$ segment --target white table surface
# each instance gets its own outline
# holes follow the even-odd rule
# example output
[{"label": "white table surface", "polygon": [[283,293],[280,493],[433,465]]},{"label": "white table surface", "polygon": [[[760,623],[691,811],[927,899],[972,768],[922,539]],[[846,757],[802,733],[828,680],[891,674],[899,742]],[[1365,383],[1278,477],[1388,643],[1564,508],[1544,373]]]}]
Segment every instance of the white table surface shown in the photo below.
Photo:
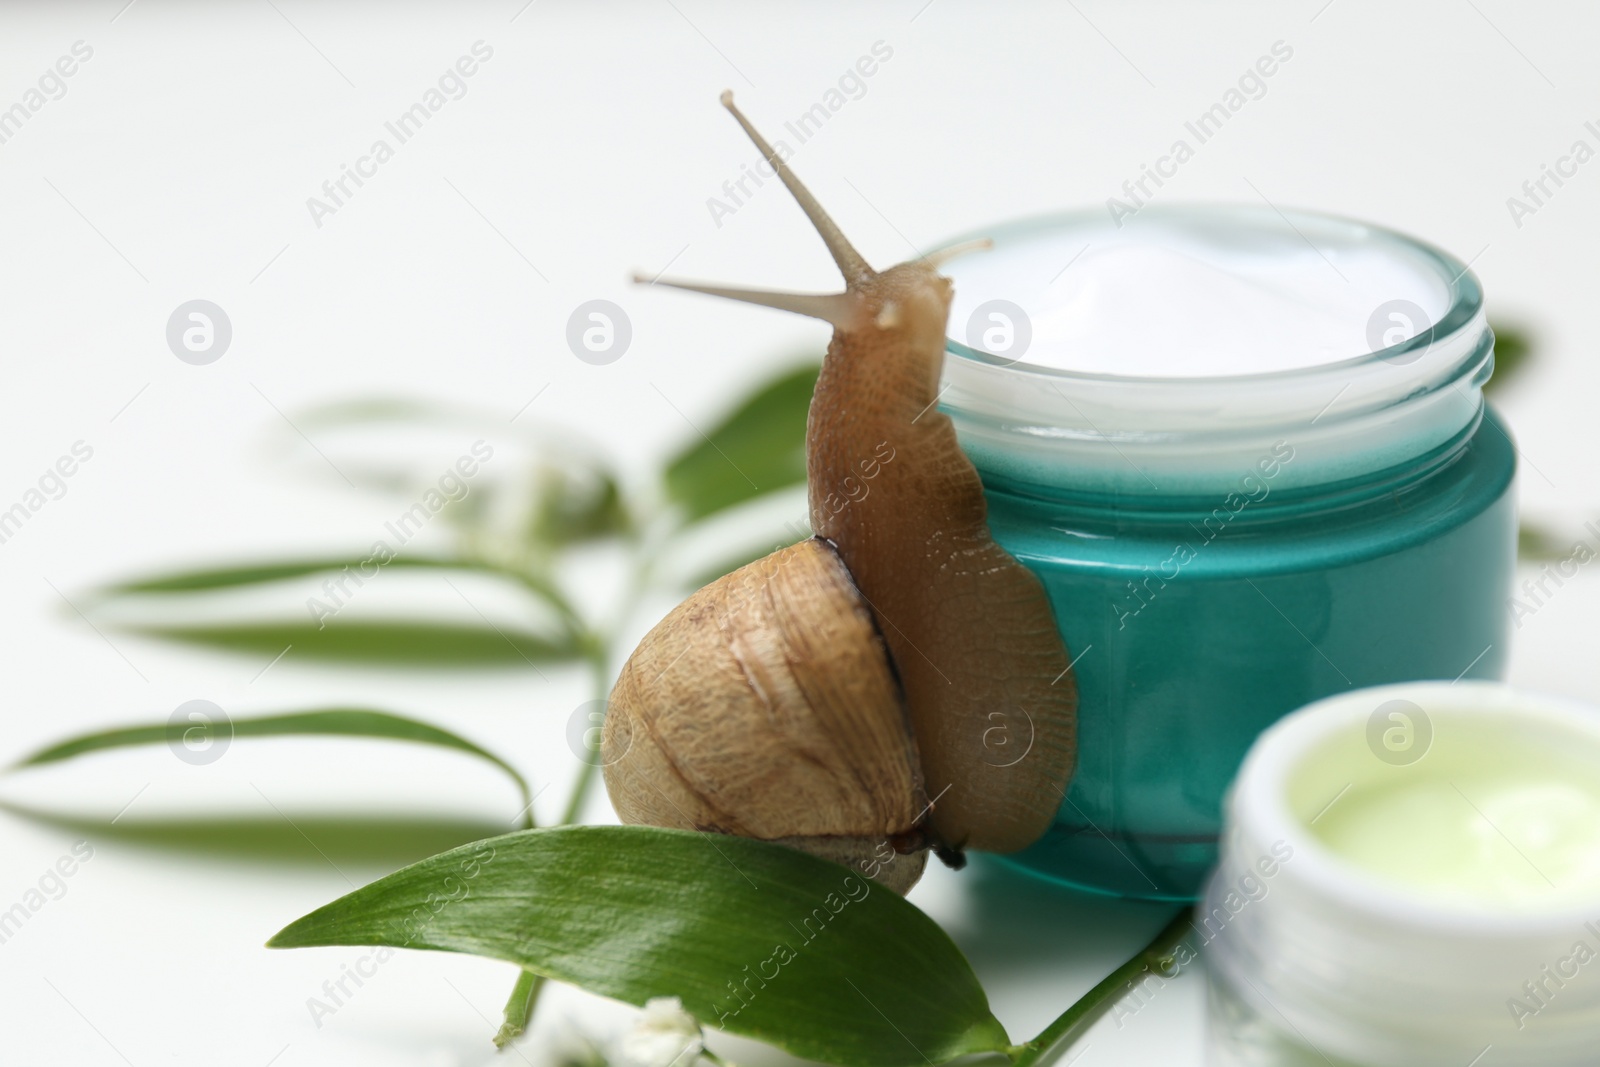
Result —
[{"label": "white table surface", "polygon": [[[806,110],[878,40],[894,55],[795,157],[795,166],[874,263],[1006,216],[1104,202],[1279,39],[1294,56],[1162,192],[1162,199],[1258,199],[1323,209],[1402,227],[1473,261],[1497,314],[1537,326],[1543,358],[1501,401],[1521,446],[1524,511],[1566,530],[1600,511],[1593,454],[1600,362],[1592,359],[1600,162],[1590,162],[1519,228],[1505,202],[1600,120],[1599,13],[1588,5],[1474,1],[988,5],[939,0],[872,5],[742,5],[683,0],[588,6],[541,0],[419,5],[103,1],[0,7],[0,108],[8,107],[80,39],[94,56],[0,148],[1,507],[80,439],[95,455],[0,551],[7,759],[73,730],[155,718],[198,696],[240,714],[344,701],[388,707],[452,726],[511,756],[541,785],[540,815],[552,819],[576,766],[559,737],[585,690],[581,674],[396,675],[209,655],[91,628],[69,608],[101,581],[157,568],[368,544],[391,503],[347,489],[285,426],[281,413],[377,392],[474,404],[525,423],[592,440],[635,480],[738,392],[826,338],[818,323],[628,287],[632,268],[772,287],[834,286],[825,252],[782,192],[769,187],[718,225],[704,203],[754,155],[715,100],[725,86],[769,129]],[[232,864],[103,841],[56,899],[0,948],[0,1059],[27,1064],[447,1065],[489,1062],[488,1032],[513,975],[507,964],[403,952],[319,1029],[304,1004],[353,954],[336,949],[272,954],[259,946],[275,928],[382,869]],[[144,749],[0,781],[7,801],[99,811],[270,811],[405,805],[509,818],[511,791],[465,759],[353,742],[241,744],[205,769]],[[1028,1036],[1141,942],[1166,910],[1076,897],[995,874],[933,870],[913,895],[966,949],[1015,1039]],[[1600,583],[1585,571],[1517,630],[1513,678],[1549,690],[1600,696],[1592,656]],[[1202,990],[1191,975],[1091,1035],[1080,1064],[1200,1063]],[[338,211],[315,224],[305,203],[479,39],[494,49],[467,87]],[[0,815],[0,909],[20,898],[77,834]],[[625,358],[602,368],[573,359],[562,338],[570,310],[593,297],[623,304],[636,332]],[[218,363],[190,367],[167,351],[163,327],[175,306],[198,297],[226,308],[235,339]],[[528,1059],[575,1025],[603,1035],[630,1011],[562,988],[546,999]],[[749,1043],[727,1043],[740,1062],[782,1059]],[[637,634],[671,605],[658,597],[632,624]],[[582,581],[600,595],[609,573],[600,561]]]}]

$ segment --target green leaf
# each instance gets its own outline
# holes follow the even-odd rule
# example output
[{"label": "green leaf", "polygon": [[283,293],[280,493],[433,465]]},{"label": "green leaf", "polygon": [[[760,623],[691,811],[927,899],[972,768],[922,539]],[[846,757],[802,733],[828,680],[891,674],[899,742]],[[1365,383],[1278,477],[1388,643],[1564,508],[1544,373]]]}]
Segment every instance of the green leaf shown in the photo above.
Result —
[{"label": "green leaf", "polygon": [[1539,562],[1557,561],[1573,555],[1576,545],[1574,541],[1562,542],[1551,530],[1523,521],[1518,532],[1518,557],[1524,561]]},{"label": "green leaf", "polygon": [[1534,344],[1530,334],[1519,328],[1496,323],[1491,326],[1495,337],[1494,372],[1484,390],[1492,394],[1502,389],[1526,369],[1529,360],[1534,351]]},{"label": "green leaf", "polygon": [[806,475],[804,444],[807,414],[820,368],[808,364],[765,385],[741,402],[737,408],[671,461],[664,474],[668,496],[683,508],[690,523],[764,494],[804,482]]},{"label": "green leaf", "polygon": [[[528,783],[518,771],[499,756],[454,733],[420,721],[380,711],[355,708],[330,708],[230,720],[204,727],[217,733],[219,740],[256,737],[309,736],[336,736],[398,740],[452,749],[486,760],[510,776],[522,795],[526,811],[532,800]],[[19,768],[57,762],[88,753],[129,746],[164,743],[179,744],[190,725],[181,721],[119,728],[83,734],[49,746],[19,761],[14,767]]]},{"label": "green leaf", "polygon": [[[107,587],[101,591],[102,595],[165,594],[208,591],[281,581],[316,574],[372,565],[372,561],[362,557],[298,560],[194,569],[132,580]],[[396,557],[381,566],[391,568],[479,569],[468,561],[424,557]]]},{"label": "green leaf", "polygon": [[400,396],[378,396],[316,406],[297,413],[297,423],[302,426],[320,427],[379,422],[445,422],[464,421],[473,416],[465,410]]},{"label": "green leaf", "polygon": [[578,826],[519,832],[452,850],[390,875],[309,914],[277,933],[268,946],[385,945],[462,952],[508,961],[540,974],[639,1006],[654,996],[675,995],[703,1022],[774,1044],[798,1056],[849,1067],[924,1067],[970,1053],[1004,1050],[1010,1044],[967,960],[934,921],[890,891],[839,865],[784,847],[742,838],[636,826]]},{"label": "green leaf", "polygon": [[442,624],[422,621],[333,619],[320,629],[311,621],[300,621],[177,625],[132,624],[122,627],[130,632],[232,652],[271,656],[286,653],[289,658],[386,666],[392,668],[476,668],[529,666],[574,660],[580,655],[574,643],[519,630],[506,630],[488,626]]},{"label": "green leaf", "polygon": [[505,824],[468,817],[409,815],[346,815],[308,814],[252,816],[195,816],[142,818],[133,813],[110,819],[53,813],[0,801],[0,810],[100,842],[108,839],[145,848],[281,867],[325,868],[329,863],[360,865],[390,870],[446,849],[502,832]]}]

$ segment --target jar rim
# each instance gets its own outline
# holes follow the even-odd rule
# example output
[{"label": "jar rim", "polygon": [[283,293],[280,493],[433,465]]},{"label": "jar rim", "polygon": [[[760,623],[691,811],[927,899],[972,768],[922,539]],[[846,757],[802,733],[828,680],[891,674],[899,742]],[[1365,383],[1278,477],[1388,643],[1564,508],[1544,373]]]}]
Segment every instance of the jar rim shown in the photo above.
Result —
[{"label": "jar rim", "polygon": [[[1203,376],[1140,376],[1064,370],[982,354],[948,335],[938,401],[979,470],[1046,493],[1069,491],[1141,496],[1168,493],[1173,486],[1195,495],[1226,494],[1238,478],[1280,445],[1292,446],[1297,458],[1279,485],[1325,485],[1399,467],[1456,436],[1481,417],[1483,384],[1492,368],[1493,339],[1483,311],[1481,286],[1468,267],[1436,248],[1391,230],[1337,216],[1303,212],[1286,215],[1259,205],[1198,204],[1150,206],[1152,224],[1204,230],[1289,235],[1294,227],[1357,244],[1373,240],[1451,300],[1436,324],[1405,342],[1357,357],[1258,373]],[[1107,229],[1111,224],[1083,210],[1016,220],[987,231],[998,243],[1035,238],[1051,227]]]},{"label": "jar rim", "polygon": [[[1208,375],[1129,375],[1058,368],[1009,360],[972,347],[947,334],[946,354],[981,365],[996,366],[1051,378],[1132,385],[1177,386],[1218,383],[1240,384],[1302,378],[1312,374],[1353,371],[1376,362],[1392,363],[1414,352],[1422,351],[1468,327],[1483,309],[1483,289],[1469,265],[1436,245],[1394,229],[1340,214],[1294,208],[1269,210],[1243,201],[1191,201],[1143,207],[1138,214],[1158,219],[1243,213],[1280,217],[1294,229],[1294,220],[1352,226],[1410,251],[1439,268],[1449,300],[1444,313],[1429,328],[1393,346],[1326,363],[1264,371]],[[1078,209],[1016,218],[942,242],[930,254],[987,238],[997,243],[1007,236],[1099,221],[1097,209]]]}]

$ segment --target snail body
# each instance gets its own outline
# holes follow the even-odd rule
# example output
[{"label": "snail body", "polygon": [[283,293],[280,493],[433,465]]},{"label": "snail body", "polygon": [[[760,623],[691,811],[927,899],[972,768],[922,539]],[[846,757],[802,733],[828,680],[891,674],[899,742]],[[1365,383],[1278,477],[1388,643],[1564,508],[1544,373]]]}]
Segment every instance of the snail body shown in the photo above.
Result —
[{"label": "snail body", "polygon": [[810,516],[815,537],[772,554],[699,590],[652,629],[625,665],[611,695],[601,744],[608,791],[623,821],[733,833],[786,844],[846,863],[903,892],[919,877],[929,847],[956,864],[964,848],[1011,852],[1033,843],[1049,825],[1070,779],[1075,757],[1076,687],[1048,599],[1037,578],[991,539],[981,482],[937,403],[952,287],[929,258],[874,272],[725,93],[723,100],[809,216],[846,279],[842,294],[787,294],[670,282],[664,284],[819,317],[835,327],[811,405],[806,438]]}]

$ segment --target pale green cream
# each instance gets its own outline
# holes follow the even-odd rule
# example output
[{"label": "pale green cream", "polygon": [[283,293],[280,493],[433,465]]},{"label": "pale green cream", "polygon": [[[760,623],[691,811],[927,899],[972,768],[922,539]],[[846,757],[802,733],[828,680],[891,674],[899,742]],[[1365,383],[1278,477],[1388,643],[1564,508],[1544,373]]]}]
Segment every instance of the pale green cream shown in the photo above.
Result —
[{"label": "pale green cream", "polygon": [[1408,767],[1385,768],[1377,777],[1354,783],[1309,825],[1325,845],[1370,873],[1441,900],[1524,912],[1600,900],[1600,772],[1583,754],[1511,737],[1458,738],[1446,755],[1434,751]]}]

